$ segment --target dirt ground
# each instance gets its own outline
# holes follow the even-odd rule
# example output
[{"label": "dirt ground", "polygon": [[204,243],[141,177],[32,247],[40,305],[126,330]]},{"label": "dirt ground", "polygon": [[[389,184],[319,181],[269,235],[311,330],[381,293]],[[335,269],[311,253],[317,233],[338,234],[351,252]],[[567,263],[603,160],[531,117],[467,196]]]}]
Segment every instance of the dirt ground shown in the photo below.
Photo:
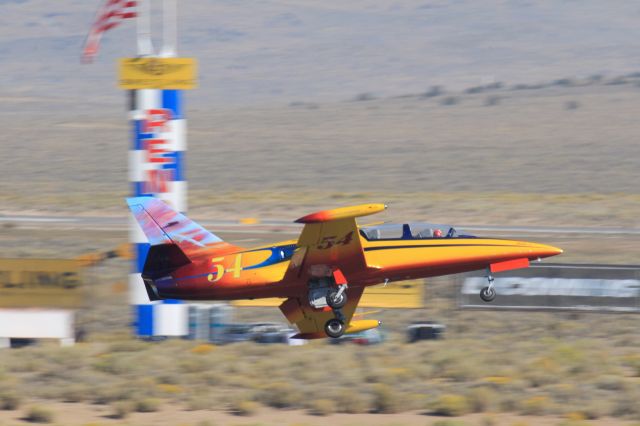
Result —
[{"label": "dirt ground", "polygon": [[[430,426],[439,421],[450,421],[451,426],[479,426],[489,424],[497,426],[556,426],[562,424],[569,426],[573,424],[584,426],[589,425],[620,426],[633,425],[633,422],[607,418],[591,421],[571,422],[560,417],[520,416],[505,414],[497,414],[469,415],[458,417],[454,420],[450,418],[426,415],[420,412],[411,412],[396,414],[336,414],[325,416],[314,416],[298,410],[278,410],[262,408],[252,416],[238,416],[224,411],[190,411],[174,405],[165,405],[159,411],[152,413],[134,413],[123,419],[114,419],[110,407],[82,404],[56,403],[46,402],[38,405],[46,407],[53,413],[56,424],[73,426],[80,425],[162,425],[207,426],[321,426],[329,424],[339,426],[369,425],[374,426]],[[24,409],[15,411],[0,411],[0,421],[7,425],[20,424],[31,424],[24,419]]]},{"label": "dirt ground", "polygon": [[[640,155],[640,144],[635,142],[640,126],[627,112],[638,108],[638,88],[631,83],[617,86],[596,85],[515,91],[502,89],[495,93],[455,94],[457,104],[441,105],[443,97],[427,98],[413,97],[321,104],[314,108],[291,106],[254,107],[190,111],[187,175],[190,182],[190,205],[194,213],[214,218],[265,217],[286,218],[320,208],[369,201],[387,202],[395,216],[416,215],[438,221],[453,219],[470,223],[519,223],[590,224],[600,226],[637,226],[639,205],[637,159]],[[31,210],[109,212],[120,215],[128,191],[127,172],[128,131],[121,105],[104,104],[101,117],[78,109],[73,101],[60,100],[66,108],[42,110],[52,100],[26,100],[0,113],[0,125],[9,130],[3,147],[12,154],[1,159],[5,178],[0,183],[0,212]],[[485,100],[493,95],[499,97],[499,103],[486,107]],[[33,127],[29,117],[38,113],[39,126]],[[570,102],[578,103],[576,108],[566,109]],[[46,127],[47,138],[40,137]]]}]

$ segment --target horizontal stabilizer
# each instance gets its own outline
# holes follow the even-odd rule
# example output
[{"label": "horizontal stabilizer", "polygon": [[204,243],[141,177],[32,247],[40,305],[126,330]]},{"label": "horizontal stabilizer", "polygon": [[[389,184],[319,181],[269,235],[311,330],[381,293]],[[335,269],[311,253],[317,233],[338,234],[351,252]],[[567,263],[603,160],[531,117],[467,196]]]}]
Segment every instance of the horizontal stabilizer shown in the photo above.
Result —
[{"label": "horizontal stabilizer", "polygon": [[374,214],[385,210],[387,206],[383,204],[364,204],[361,205],[325,210],[310,214],[296,220],[297,223],[316,223],[325,222],[342,219],[354,218]]}]

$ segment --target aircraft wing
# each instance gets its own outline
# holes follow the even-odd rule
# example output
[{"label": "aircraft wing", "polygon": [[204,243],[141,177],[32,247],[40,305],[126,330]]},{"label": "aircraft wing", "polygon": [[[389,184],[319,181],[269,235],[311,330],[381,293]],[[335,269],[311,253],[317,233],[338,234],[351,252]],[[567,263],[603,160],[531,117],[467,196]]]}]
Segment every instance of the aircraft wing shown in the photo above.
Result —
[{"label": "aircraft wing", "polygon": [[[322,211],[305,216],[295,222],[305,224],[283,280],[305,282],[312,278],[328,277],[332,275],[338,280],[348,283],[350,274],[361,271],[367,267],[356,221],[356,217],[377,213],[387,208],[384,204],[367,204],[356,206]],[[310,305],[306,291],[299,296],[288,299],[279,307],[289,321],[297,326],[300,332],[296,337],[308,339],[326,337],[325,324],[336,315],[330,307],[316,308]],[[347,304],[341,308],[342,320],[345,325],[345,333],[353,333],[379,326],[378,320],[369,320],[351,321],[364,289],[356,285],[350,285],[347,290]]]},{"label": "aircraft wing", "polygon": [[[289,298],[279,306],[283,313],[292,324],[296,324],[300,332],[294,338],[310,339],[326,337],[324,326],[329,319],[334,318],[334,314],[330,308],[320,309],[313,309],[308,303],[304,303],[300,298]],[[348,301],[342,310],[346,326],[345,333],[348,334],[357,332],[376,327],[380,324],[378,320],[362,320],[352,321],[353,316],[365,287],[349,287],[348,291]]]},{"label": "aircraft wing", "polygon": [[298,241],[296,250],[284,279],[305,278],[311,276],[328,276],[337,268],[344,274],[348,281],[349,274],[355,271],[359,271],[367,267],[356,221],[356,217],[368,215],[382,211],[387,207],[383,204],[367,204],[318,212],[300,218],[296,222],[305,224]]}]

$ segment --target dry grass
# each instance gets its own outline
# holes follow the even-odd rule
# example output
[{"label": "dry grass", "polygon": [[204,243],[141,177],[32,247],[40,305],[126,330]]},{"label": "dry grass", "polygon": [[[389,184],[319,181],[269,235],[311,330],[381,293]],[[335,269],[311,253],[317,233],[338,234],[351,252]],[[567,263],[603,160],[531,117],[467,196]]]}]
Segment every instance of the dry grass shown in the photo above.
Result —
[{"label": "dry grass", "polygon": [[[279,409],[306,409],[316,414],[377,412],[391,413],[420,409],[455,417],[467,413],[500,411],[538,415],[580,416],[591,419],[613,416],[633,419],[637,414],[636,348],[640,341],[635,328],[636,315],[567,316],[563,314],[469,312],[450,309],[440,303],[439,307],[432,307],[431,314],[445,318],[448,327],[446,340],[408,344],[400,332],[402,325],[416,318],[417,312],[388,311],[380,314],[388,330],[388,340],[384,345],[364,348],[353,345],[331,346],[321,340],[297,348],[246,343],[229,345],[203,350],[201,343],[178,340],[151,343],[141,342],[114,333],[109,341],[99,340],[69,348],[48,345],[0,352],[0,362],[7,369],[1,380],[14,385],[5,388],[15,395],[32,395],[52,401],[88,401],[112,405],[114,413],[121,404],[143,412],[156,410],[166,401],[191,410],[225,410],[230,408],[249,414],[257,407],[253,401]],[[276,318],[278,313],[264,308],[238,311],[246,320]],[[316,361],[339,358],[342,374],[335,375]],[[606,342],[614,338],[623,342],[613,348]]]}]

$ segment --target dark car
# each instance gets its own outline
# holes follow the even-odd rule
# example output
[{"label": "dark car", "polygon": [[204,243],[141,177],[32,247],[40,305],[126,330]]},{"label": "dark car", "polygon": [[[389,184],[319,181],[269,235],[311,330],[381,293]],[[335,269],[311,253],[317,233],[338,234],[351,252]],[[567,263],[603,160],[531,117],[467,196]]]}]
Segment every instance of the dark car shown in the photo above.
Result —
[{"label": "dark car", "polygon": [[415,322],[407,327],[408,338],[409,344],[421,340],[432,340],[439,339],[443,338],[443,334],[446,328],[446,326],[442,324],[430,321],[423,322]]},{"label": "dark car", "polygon": [[230,343],[246,341],[252,340],[253,336],[252,331],[252,324],[229,324],[225,326],[225,330],[222,336],[222,343]]}]

